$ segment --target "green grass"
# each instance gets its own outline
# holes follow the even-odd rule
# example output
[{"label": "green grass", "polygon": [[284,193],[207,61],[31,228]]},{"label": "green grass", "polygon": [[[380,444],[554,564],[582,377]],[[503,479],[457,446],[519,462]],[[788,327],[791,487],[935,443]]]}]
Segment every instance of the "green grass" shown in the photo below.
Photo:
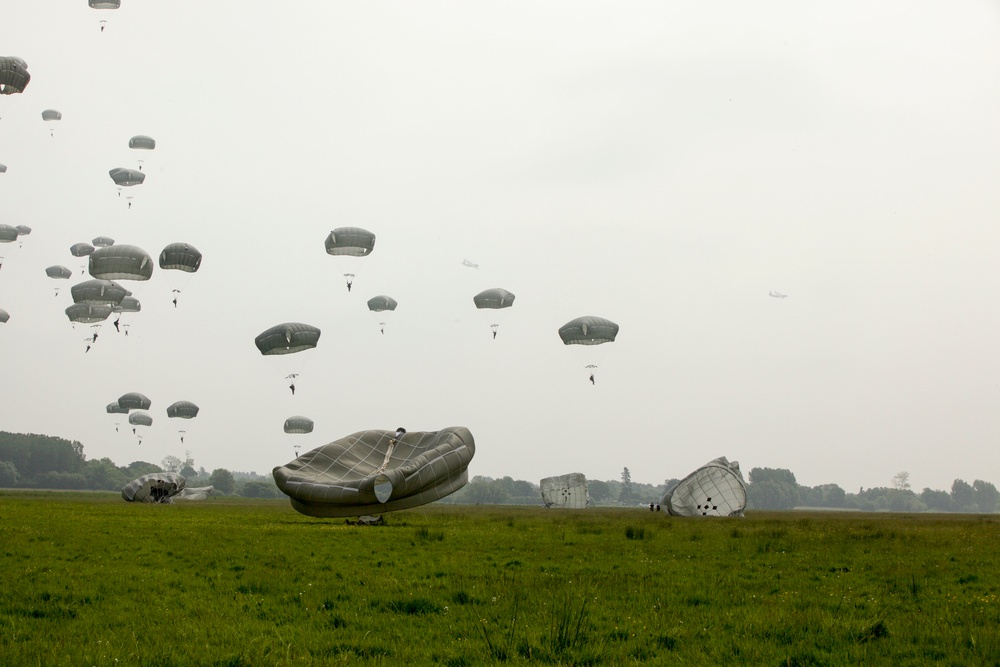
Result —
[{"label": "green grass", "polygon": [[0,492],[0,657],[4,665],[447,665],[774,665],[1000,665],[1000,523],[994,517],[941,515],[755,514],[743,519],[678,519],[640,509],[547,510],[536,508],[437,505],[386,515],[385,526],[349,526],[342,520],[317,520],[295,513],[286,502],[231,499],[158,506],[123,503],[117,494]]}]

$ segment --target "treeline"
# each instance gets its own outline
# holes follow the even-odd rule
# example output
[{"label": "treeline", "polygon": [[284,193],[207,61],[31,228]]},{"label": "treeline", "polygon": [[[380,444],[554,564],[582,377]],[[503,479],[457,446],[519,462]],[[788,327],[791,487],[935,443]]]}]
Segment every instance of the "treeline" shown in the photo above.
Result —
[{"label": "treeline", "polygon": [[[130,481],[145,474],[166,471],[177,472],[186,478],[188,487],[212,486],[221,494],[258,498],[285,498],[269,475],[218,469],[208,472],[203,467],[196,469],[193,460],[169,456],[158,465],[143,461],[135,461],[126,466],[118,466],[108,458],[86,460],[81,443],[50,436],[0,432],[0,488],[29,488],[118,491]],[[948,491],[925,488],[918,493],[911,489],[905,472],[897,473],[890,486],[864,489],[852,494],[833,483],[810,487],[798,484],[794,474],[788,469],[752,468],[747,476],[748,509],[785,510],[802,507],[868,511],[993,513],[1000,511],[1000,491],[990,482],[975,479],[971,484],[957,478]],[[459,504],[541,505],[541,492],[537,483],[505,477],[474,476],[466,486],[439,502]],[[666,490],[679,480],[669,479],[658,485],[633,482],[627,466],[618,480],[588,480],[588,492],[593,506],[636,506],[660,502]]]}]

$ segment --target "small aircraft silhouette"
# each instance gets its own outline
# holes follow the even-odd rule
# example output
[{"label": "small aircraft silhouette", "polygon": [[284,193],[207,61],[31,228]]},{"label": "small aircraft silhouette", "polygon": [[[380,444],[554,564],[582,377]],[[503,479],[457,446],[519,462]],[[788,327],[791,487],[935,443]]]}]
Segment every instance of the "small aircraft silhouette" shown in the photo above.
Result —
[{"label": "small aircraft silhouette", "polygon": [[471,260],[463,259],[462,264],[467,267],[478,269],[479,265],[470,261]]},{"label": "small aircraft silhouette", "polygon": [[773,290],[769,291],[769,297],[780,298],[787,298],[787,294],[785,294]]}]

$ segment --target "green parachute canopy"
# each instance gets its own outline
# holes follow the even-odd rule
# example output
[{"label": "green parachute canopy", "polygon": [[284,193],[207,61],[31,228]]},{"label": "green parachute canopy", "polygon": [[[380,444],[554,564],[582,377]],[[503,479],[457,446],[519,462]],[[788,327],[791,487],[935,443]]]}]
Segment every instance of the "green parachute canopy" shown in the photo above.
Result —
[{"label": "green parachute canopy", "polygon": [[141,312],[141,304],[138,299],[127,294],[118,304],[113,307],[113,312],[118,313],[122,313]]},{"label": "green parachute canopy", "polygon": [[274,468],[273,475],[279,489],[290,497],[293,508],[306,515],[320,517],[345,517],[410,508],[433,502],[458,490],[468,482],[468,466],[476,452],[472,433],[466,427],[449,427],[439,431],[406,433],[405,429],[362,431],[307,452],[285,465]]},{"label": "green parachute canopy", "polygon": [[59,111],[52,109],[46,109],[41,112],[42,119],[45,121],[58,121],[62,119],[62,115]]},{"label": "green parachute canopy", "polygon": [[600,317],[584,316],[572,320],[559,328],[559,335],[565,345],[596,345],[613,342],[619,332],[619,325],[609,320]]},{"label": "green parachute canopy", "polygon": [[570,473],[568,474],[540,479],[539,485],[543,503],[546,508],[554,508],[585,509],[589,507],[589,492],[585,476],[581,473]]},{"label": "green parachute canopy", "polygon": [[129,413],[128,422],[133,425],[140,426],[151,426],[153,422],[152,417],[147,413],[139,411]]},{"label": "green parachute canopy", "polygon": [[314,427],[313,420],[303,416],[291,416],[284,421],[284,432],[290,434],[307,434],[312,432]]},{"label": "green parachute canopy", "polygon": [[325,241],[326,252],[331,255],[366,256],[372,252],[375,244],[375,234],[365,229],[357,227],[343,227],[332,230]]},{"label": "green parachute canopy", "polygon": [[130,411],[128,409],[123,407],[116,401],[115,402],[109,403],[106,407],[106,412],[109,414],[126,414]]},{"label": "green parachute canopy", "polygon": [[396,300],[391,297],[384,295],[379,295],[368,300],[367,305],[370,311],[375,312],[394,311],[398,304]]},{"label": "green parachute canopy", "polygon": [[279,355],[295,353],[316,347],[321,333],[319,328],[306,324],[294,322],[288,322],[271,327],[260,334],[255,338],[255,343],[262,355]]},{"label": "green parachute canopy", "polygon": [[65,309],[65,312],[70,321],[76,323],[97,323],[105,320],[112,314],[112,306],[105,304],[74,303]]},{"label": "green parachute canopy", "polygon": [[81,242],[71,245],[70,250],[71,254],[76,257],[84,257],[91,254],[96,250],[90,243]]},{"label": "green parachute canopy", "polygon": [[196,272],[200,266],[202,259],[202,254],[195,247],[185,243],[171,243],[162,250],[159,256],[159,265],[161,269],[170,270],[177,270],[190,273]]},{"label": "green parachute canopy", "polygon": [[136,135],[131,137],[128,144],[129,148],[143,150],[151,150],[155,149],[156,143],[153,138],[145,135]]},{"label": "green parachute canopy", "polygon": [[179,418],[188,419],[195,418],[198,414],[200,408],[195,403],[188,401],[178,401],[167,407],[166,411],[168,418]]},{"label": "green parachute canopy", "polygon": [[138,392],[129,392],[118,398],[118,405],[127,410],[131,410],[135,409],[142,410],[148,410],[151,406],[151,400],[144,395]]},{"label": "green parachute canopy", "polygon": [[514,294],[502,288],[492,288],[482,291],[473,297],[475,306],[479,309],[499,309],[511,307],[515,298]]},{"label": "green parachute canopy", "polygon": [[8,312],[0,307],[0,323],[5,323],[9,320],[10,316]]},{"label": "green parachute canopy", "polygon": [[17,227],[5,224],[0,224],[0,243],[9,243],[17,240],[18,234]]},{"label": "green parachute canopy", "polygon": [[122,498],[126,501],[133,502],[167,503],[171,502],[171,498],[183,490],[186,485],[186,479],[177,473],[165,472],[160,472],[144,475],[128,483],[121,491]]},{"label": "green parachute canopy", "polygon": [[114,241],[111,237],[103,236],[98,236],[92,240],[93,246],[98,247],[106,247],[114,245]]},{"label": "green parachute canopy", "polygon": [[154,264],[149,255],[143,249],[130,245],[113,245],[107,247],[97,248],[90,254],[89,263],[89,272],[93,277],[111,280],[123,279],[141,281],[148,280],[152,275]]},{"label": "green parachute canopy", "polygon": [[112,180],[120,187],[129,187],[142,184],[147,176],[142,171],[119,167],[109,170],[109,174]]},{"label": "green parachute canopy", "polygon": [[672,487],[667,490],[661,501],[671,515],[684,516],[721,516],[742,517],[747,504],[746,486],[737,461],[730,462],[726,457],[718,457],[699,468]]},{"label": "green parachute canopy", "polygon": [[21,224],[15,227],[18,232],[19,236],[23,236],[30,235],[33,229],[29,226]]},{"label": "green parachute canopy", "polygon": [[23,92],[30,80],[30,75],[27,70],[27,65],[25,61],[19,57],[3,56],[0,59],[0,94],[5,95],[9,95]]},{"label": "green parachute canopy", "polygon": [[74,303],[103,304],[114,306],[118,304],[127,296],[129,291],[114,281],[99,279],[92,279],[71,286],[71,292]]},{"label": "green parachute canopy", "polygon": [[66,267],[61,265],[53,265],[45,269],[46,275],[51,278],[56,279],[69,279],[72,275],[72,271]]}]

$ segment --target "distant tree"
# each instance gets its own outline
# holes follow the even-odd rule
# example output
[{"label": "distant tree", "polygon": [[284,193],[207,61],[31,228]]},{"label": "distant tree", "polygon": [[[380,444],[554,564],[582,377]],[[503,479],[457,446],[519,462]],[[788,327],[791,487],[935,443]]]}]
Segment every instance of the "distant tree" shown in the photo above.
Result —
[{"label": "distant tree", "polygon": [[144,475],[163,471],[160,467],[154,464],[143,461],[135,461],[122,469],[129,482]]},{"label": "distant tree", "polygon": [[55,471],[51,471],[37,474],[34,479],[34,488],[69,490],[81,490],[87,488],[87,479],[82,473],[71,473]]},{"label": "distant tree", "polygon": [[591,501],[596,504],[611,500],[612,497],[608,483],[600,480],[588,480],[588,491]]},{"label": "distant tree", "polygon": [[948,492],[928,488],[924,488],[920,495],[921,500],[929,510],[941,512],[951,510],[952,506],[952,502],[951,497]]},{"label": "distant tree", "polygon": [[186,464],[180,471],[181,476],[183,476],[186,480],[190,480],[197,477],[198,475],[197,471],[192,467]]},{"label": "distant tree", "polygon": [[1000,501],[1000,491],[991,483],[981,480],[975,480],[972,485],[973,489],[973,499],[980,512],[985,513],[992,513],[998,510],[998,501]]},{"label": "distant tree", "polygon": [[280,498],[285,496],[277,487],[274,483],[268,483],[260,481],[250,481],[242,484],[239,488],[240,495],[244,497],[255,498]]},{"label": "distant tree", "polygon": [[180,471],[184,463],[178,456],[168,455],[161,460],[161,465],[164,471],[176,473]]},{"label": "distant tree", "polygon": [[83,446],[78,442],[56,437],[31,434],[18,434],[0,431],[0,460],[8,461],[14,464],[20,476],[24,478],[33,478],[42,473],[51,472],[76,473],[82,469],[85,458],[83,454]]},{"label": "distant tree", "polygon": [[955,511],[966,512],[977,512],[978,508],[975,503],[974,492],[973,487],[966,482],[960,479],[956,479],[953,483],[951,491],[952,506]]},{"label": "distant tree", "polygon": [[631,505],[635,500],[635,496],[632,481],[631,474],[628,467],[625,467],[621,475],[621,489],[618,501],[624,505]]},{"label": "distant tree", "polygon": [[506,490],[502,484],[492,478],[480,476],[475,476],[471,482],[464,487],[462,501],[475,504],[501,504],[506,503],[509,497]]},{"label": "distant tree", "polygon": [[11,461],[0,461],[0,487],[10,488],[16,486],[19,477],[17,471],[16,467]]},{"label": "distant tree", "polygon": [[126,478],[126,474],[108,457],[100,459],[92,459],[86,462],[82,473],[87,481],[87,488],[97,490],[119,490],[134,478]]},{"label": "distant tree", "polygon": [[747,487],[748,505],[755,509],[766,509],[779,510],[790,509],[799,504],[799,487],[792,472],[786,469],[752,468],[748,476],[749,483]]},{"label": "distant tree", "polygon": [[892,478],[892,487],[898,490],[910,490],[910,485],[909,480],[910,474],[906,471],[900,471]]},{"label": "distant tree", "polygon": [[219,468],[212,471],[209,479],[210,483],[217,490],[223,493],[227,494],[231,493],[235,490],[236,486],[235,480],[231,472],[223,468]]}]

